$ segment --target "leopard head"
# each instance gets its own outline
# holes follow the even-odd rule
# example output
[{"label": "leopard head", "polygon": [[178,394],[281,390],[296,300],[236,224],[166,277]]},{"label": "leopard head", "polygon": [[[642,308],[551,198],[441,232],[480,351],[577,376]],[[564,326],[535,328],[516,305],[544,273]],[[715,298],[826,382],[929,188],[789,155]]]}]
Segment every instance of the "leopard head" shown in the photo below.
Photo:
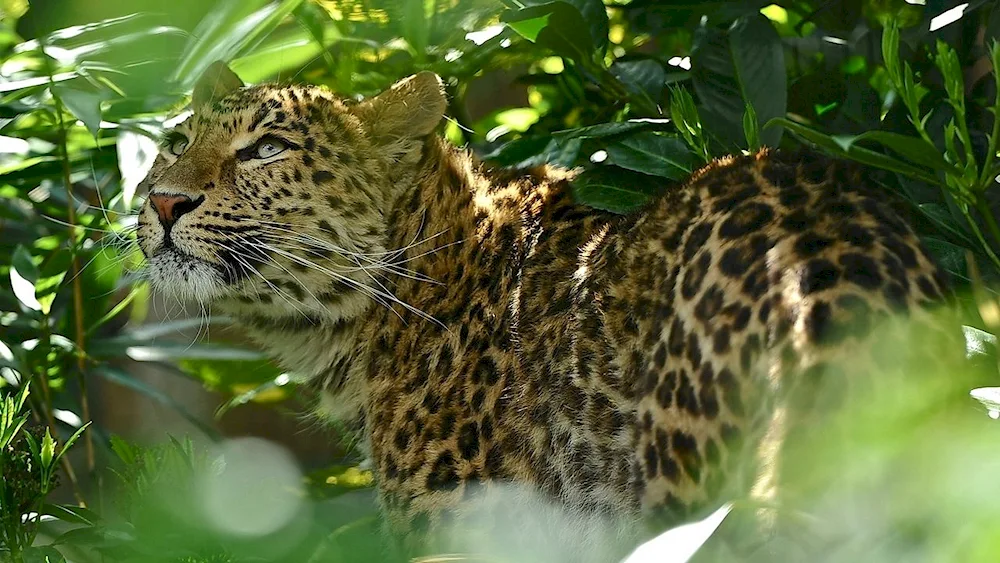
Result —
[{"label": "leopard head", "polygon": [[385,262],[388,212],[399,194],[414,181],[424,141],[442,119],[446,104],[439,77],[426,71],[402,80],[376,97],[360,102],[341,99],[320,87],[265,84],[246,87],[224,63],[214,63],[194,87],[191,116],[166,134],[160,152],[144,183],[149,195],[139,214],[137,240],[148,263],[146,275],[154,289],[203,304],[221,304],[223,311],[250,309],[267,316],[303,315],[332,321],[360,314],[378,297],[380,285],[373,273]]}]

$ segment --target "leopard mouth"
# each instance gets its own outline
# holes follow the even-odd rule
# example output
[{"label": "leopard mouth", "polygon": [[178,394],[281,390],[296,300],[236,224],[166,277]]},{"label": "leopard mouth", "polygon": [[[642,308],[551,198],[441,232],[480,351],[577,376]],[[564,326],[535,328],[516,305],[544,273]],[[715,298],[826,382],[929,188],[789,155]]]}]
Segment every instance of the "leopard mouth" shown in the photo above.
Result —
[{"label": "leopard mouth", "polygon": [[230,282],[225,267],[208,261],[183,251],[174,246],[162,246],[149,256],[146,274],[146,278],[155,290],[176,296],[181,299],[203,303],[213,301],[226,294]]}]

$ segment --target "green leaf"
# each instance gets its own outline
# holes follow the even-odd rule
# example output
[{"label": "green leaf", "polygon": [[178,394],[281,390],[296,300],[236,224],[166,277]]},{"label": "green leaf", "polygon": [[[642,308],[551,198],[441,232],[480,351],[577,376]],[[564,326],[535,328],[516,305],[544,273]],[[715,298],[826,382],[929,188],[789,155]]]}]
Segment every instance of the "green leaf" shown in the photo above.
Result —
[{"label": "green leaf", "polygon": [[57,462],[73,445],[80,437],[87,428],[91,425],[91,421],[88,421],[77,429],[65,442],[59,453],[56,457]]},{"label": "green leaf", "polygon": [[645,59],[646,60],[616,61],[609,70],[626,88],[631,94],[644,97],[654,106],[660,102],[665,84],[666,73],[662,65],[655,60]]},{"label": "green leaf", "polygon": [[659,178],[612,166],[606,166],[582,172],[572,183],[573,197],[581,203],[595,208],[622,214],[627,213],[645,204],[654,196],[660,193],[667,183]]},{"label": "green leaf", "polygon": [[959,279],[967,279],[968,274],[968,270],[965,257],[967,249],[944,240],[935,237],[923,236],[921,241],[931,256],[943,269]]},{"label": "green leaf", "polygon": [[250,361],[259,360],[265,357],[261,352],[237,347],[206,343],[164,342],[152,342],[148,340],[135,340],[119,337],[104,339],[96,339],[92,341],[88,352],[96,358],[105,358],[128,357],[135,361],[170,362],[180,360],[235,360]]},{"label": "green leaf", "polygon": [[607,48],[609,27],[606,9],[601,0],[503,0],[510,9],[501,14],[501,20],[527,39],[560,54],[576,60],[589,63],[599,59]]},{"label": "green leaf", "polygon": [[42,468],[48,469],[52,467],[55,455],[55,442],[52,437],[48,427],[46,427],[41,446],[39,456]]},{"label": "green leaf", "polygon": [[102,520],[97,513],[82,507],[69,505],[59,505],[46,503],[41,506],[40,514],[52,516],[67,523],[76,524],[87,526],[93,526]]},{"label": "green leaf", "polygon": [[64,563],[66,560],[62,554],[52,546],[32,546],[24,550],[21,561],[24,563]]},{"label": "green leaf", "polygon": [[751,105],[748,101],[743,118],[743,128],[748,150],[752,152],[756,152],[761,148],[760,133],[760,125],[752,104]]},{"label": "green leaf", "polygon": [[616,140],[606,147],[608,156],[607,163],[638,172],[678,180],[690,174],[692,166],[691,154],[685,143],[676,137],[661,135],[650,132],[641,132]]},{"label": "green leaf", "polygon": [[895,172],[935,185],[940,185],[938,179],[927,172],[916,167],[888,156],[855,145],[851,145],[845,149],[843,145],[832,137],[793,121],[782,118],[776,118],[769,121],[763,128],[767,129],[776,125],[782,125],[791,132],[837,156],[848,158],[874,167]]},{"label": "green leaf", "polygon": [[18,245],[14,251],[9,272],[10,281],[13,292],[21,304],[31,310],[39,311],[42,307],[35,296],[35,288],[34,283],[38,280],[39,271],[30,254],[23,246]]},{"label": "green leaf", "polygon": [[557,131],[553,133],[553,137],[564,138],[598,138],[620,134],[645,128],[649,128],[656,125],[664,125],[668,122],[665,120],[641,119],[635,119],[622,122],[604,123],[577,128]]},{"label": "green leaf", "polygon": [[425,57],[430,35],[430,21],[426,12],[424,0],[403,0],[403,13],[398,22],[401,26],[402,35],[413,50],[418,60]]},{"label": "green leaf", "polygon": [[194,415],[181,403],[170,396],[140,380],[125,371],[107,364],[100,364],[91,369],[91,373],[111,382],[133,390],[155,401],[172,409],[211,439],[218,440],[219,436],[217,431]]},{"label": "green leaf", "polygon": [[185,49],[171,80],[186,89],[190,89],[208,66],[215,61],[229,61],[239,56],[249,47],[271,31],[300,4],[303,0],[282,0],[276,3],[265,0],[221,0],[199,23],[192,35],[194,39]]},{"label": "green leaf", "polygon": [[903,135],[887,131],[869,131],[853,137],[837,137],[836,139],[843,144],[845,150],[849,149],[850,145],[865,141],[872,141],[890,149],[914,163],[940,171],[950,170],[952,165],[945,161],[941,153],[932,145],[922,138]]},{"label": "green leaf", "polygon": [[49,313],[50,309],[65,276],[71,264],[72,257],[66,249],[59,249],[47,258],[43,264],[37,280],[34,284],[35,297],[40,306],[40,310],[45,314]]},{"label": "green leaf", "polygon": [[[735,147],[743,143],[742,124],[746,103],[753,105],[760,123],[786,115],[787,89],[783,47],[780,38],[769,20],[758,12],[738,18],[725,34],[707,24],[697,29],[691,56],[692,66],[692,82],[701,103],[702,116],[714,136]],[[777,147],[783,133],[780,128],[762,131],[761,139],[764,144]]]},{"label": "green leaf", "polygon": [[102,119],[101,105],[103,98],[101,94],[69,86],[65,84],[57,84],[52,88],[53,92],[71,113],[84,124],[93,137],[97,137]]},{"label": "green leaf", "polygon": [[971,239],[956,221],[955,218],[945,205],[929,203],[918,205],[919,210],[940,229],[961,241],[969,248],[974,247],[977,243]]},{"label": "green leaf", "polygon": [[548,25],[550,14],[545,14],[541,16],[517,21],[507,22],[507,25],[517,33],[526,39],[532,42],[537,42],[539,33]]},{"label": "green leaf", "polygon": [[125,465],[134,465],[141,452],[141,449],[116,435],[110,435],[110,445],[112,450]]}]

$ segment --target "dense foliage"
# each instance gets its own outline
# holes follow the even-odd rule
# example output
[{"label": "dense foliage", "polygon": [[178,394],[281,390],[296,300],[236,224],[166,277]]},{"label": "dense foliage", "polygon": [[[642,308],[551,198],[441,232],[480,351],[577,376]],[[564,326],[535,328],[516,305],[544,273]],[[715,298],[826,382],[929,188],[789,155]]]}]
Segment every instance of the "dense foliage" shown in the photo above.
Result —
[{"label": "dense foliage", "polygon": [[[624,213],[672,186],[710,158],[766,146],[794,149],[806,145],[870,165],[876,181],[905,200],[921,238],[958,283],[971,353],[995,369],[995,335],[1000,328],[1000,228],[997,224],[1000,128],[999,11],[992,1],[833,0],[680,2],[644,0],[438,0],[185,0],[173,2],[92,0],[2,1],[0,19],[0,388],[5,397],[0,425],[0,559],[58,561],[62,556],[137,561],[367,560],[377,551],[370,496],[351,496],[371,483],[369,473],[350,464],[311,474],[308,501],[294,505],[279,523],[241,523],[255,531],[213,525],[190,487],[213,482],[231,523],[256,506],[218,484],[239,478],[241,450],[222,445],[208,453],[179,440],[149,450],[125,443],[93,425],[91,388],[98,379],[132,389],[185,415],[213,441],[219,438],[211,422],[192,416],[181,402],[132,373],[136,362],[152,362],[234,397],[219,412],[262,398],[281,399],[293,394],[295,374],[281,374],[253,351],[214,341],[178,342],[165,337],[179,330],[227,322],[207,316],[149,324],[150,301],[132,239],[138,187],[165,121],[182,109],[195,79],[213,60],[226,60],[248,82],[270,80],[320,83],[345,96],[369,96],[417,70],[432,70],[444,78],[451,99],[444,136],[503,166],[527,166],[545,162],[584,169],[574,183],[575,196],[592,206]],[[904,553],[922,553],[927,560],[987,561],[1000,545],[989,523],[997,510],[966,490],[988,482],[983,471],[937,477],[964,481],[961,495],[946,487],[902,508],[909,533],[860,558],[895,560]],[[963,426],[950,435],[973,465],[997,463]],[[65,493],[57,506],[51,498],[57,467]],[[990,409],[1000,404],[989,389],[975,393]],[[40,529],[57,547],[32,548]],[[80,437],[71,455],[55,443],[68,444]]]}]

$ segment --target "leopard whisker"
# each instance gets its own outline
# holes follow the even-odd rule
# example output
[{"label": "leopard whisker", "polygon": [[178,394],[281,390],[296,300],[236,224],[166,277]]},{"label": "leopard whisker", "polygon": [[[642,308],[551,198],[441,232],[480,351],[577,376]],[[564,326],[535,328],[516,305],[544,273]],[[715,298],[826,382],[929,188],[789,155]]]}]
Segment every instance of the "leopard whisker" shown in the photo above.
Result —
[{"label": "leopard whisker", "polygon": [[409,304],[404,302],[390,292],[383,292],[365,285],[358,281],[318,265],[308,260],[274,247],[265,243],[260,243],[263,247],[271,251],[284,256],[289,259],[300,263],[315,270],[326,274],[332,278],[355,287],[370,296],[374,293],[391,301],[398,304],[418,316],[439,325],[443,328],[447,328],[445,325],[430,315],[415,307]]},{"label": "leopard whisker", "polygon": [[243,257],[239,251],[232,248],[221,242],[217,242],[218,245],[229,252],[231,256],[250,272],[255,273],[267,286],[307,320],[313,322],[311,318],[295,304],[295,298],[288,294],[269,280],[256,268],[247,260]]},{"label": "leopard whisker", "polygon": [[[349,273],[357,271],[373,271],[377,273],[387,271],[413,280],[440,285],[439,281],[414,271],[399,266],[399,263],[392,263],[376,261],[356,256],[348,255],[344,257],[355,261],[356,267],[339,269],[343,273]],[[289,244],[289,241],[309,245],[309,242],[295,239],[291,237],[283,237],[267,234],[262,234],[258,238],[270,240],[281,243],[283,247],[302,251],[313,255],[319,258],[326,258],[326,256],[317,250],[327,250],[314,245],[312,247]],[[363,259],[372,264],[366,265],[359,263]]]}]

